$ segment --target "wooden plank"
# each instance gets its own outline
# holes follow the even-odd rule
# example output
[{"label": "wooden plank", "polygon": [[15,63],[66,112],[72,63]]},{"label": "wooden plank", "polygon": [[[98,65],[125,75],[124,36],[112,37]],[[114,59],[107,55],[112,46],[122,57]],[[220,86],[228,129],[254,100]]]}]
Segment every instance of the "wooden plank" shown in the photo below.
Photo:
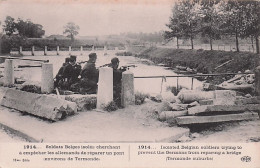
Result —
[{"label": "wooden plank", "polygon": [[196,124],[209,123],[225,122],[228,121],[237,121],[248,120],[259,119],[258,113],[254,112],[245,112],[247,113],[235,114],[224,115],[208,116],[191,116],[177,117],[176,120],[177,124],[180,125]]},{"label": "wooden plank", "polygon": [[193,107],[188,109],[188,113],[189,115],[193,115],[201,113],[212,112],[235,112],[252,111],[260,111],[260,104],[248,104],[246,105],[206,105]]},{"label": "wooden plank", "polygon": [[234,60],[232,59],[228,61],[227,61],[224,63],[214,68],[214,70],[215,70],[227,64],[232,61]]}]

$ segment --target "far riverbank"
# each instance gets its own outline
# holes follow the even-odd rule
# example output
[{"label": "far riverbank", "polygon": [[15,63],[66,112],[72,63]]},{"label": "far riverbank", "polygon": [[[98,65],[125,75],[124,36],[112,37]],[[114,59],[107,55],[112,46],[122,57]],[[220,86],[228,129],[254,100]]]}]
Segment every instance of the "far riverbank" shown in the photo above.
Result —
[{"label": "far riverbank", "polygon": [[[156,64],[163,64],[169,68],[174,69],[177,65],[191,68],[192,69],[196,69],[198,73],[205,73],[203,74],[212,73],[231,73],[244,72],[247,70],[251,70],[253,73],[256,66],[259,65],[259,55],[253,53],[247,52],[239,52],[215,51],[201,50],[203,49],[197,50],[176,49],[166,48],[159,48],[155,47],[145,48],[129,47],[129,51],[133,53],[138,57],[152,60]],[[232,76],[228,77],[216,77],[210,81],[215,84],[218,84],[232,77]],[[218,68],[217,67],[227,62],[228,63]]]}]

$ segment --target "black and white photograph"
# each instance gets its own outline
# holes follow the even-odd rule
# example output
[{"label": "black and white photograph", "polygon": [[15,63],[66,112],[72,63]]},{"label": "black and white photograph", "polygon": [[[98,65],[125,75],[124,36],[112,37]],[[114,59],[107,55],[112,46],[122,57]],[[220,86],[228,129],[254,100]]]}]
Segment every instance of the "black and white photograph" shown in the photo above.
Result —
[{"label": "black and white photograph", "polygon": [[[115,144],[141,144],[137,148],[151,150],[149,144],[169,144],[164,149],[168,149],[172,145],[185,144],[232,143],[255,144],[259,151],[260,133],[259,113],[260,109],[260,63],[259,46],[260,24],[260,1],[256,0],[111,0],[56,0],[0,0],[0,144],[29,144],[28,148],[35,147],[31,144],[49,144],[49,148],[63,148],[56,143],[75,144],[106,143],[110,149],[116,149]],[[242,162],[249,162],[253,156],[240,155]],[[172,156],[167,160],[178,160]]]}]

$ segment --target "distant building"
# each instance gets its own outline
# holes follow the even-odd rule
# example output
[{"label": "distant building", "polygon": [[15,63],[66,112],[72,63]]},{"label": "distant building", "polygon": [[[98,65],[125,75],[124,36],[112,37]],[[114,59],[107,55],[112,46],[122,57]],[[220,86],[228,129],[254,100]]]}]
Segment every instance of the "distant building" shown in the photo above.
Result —
[{"label": "distant building", "polygon": [[63,39],[69,39],[71,38],[61,35],[51,35],[45,38],[48,39],[58,39],[56,40]]}]

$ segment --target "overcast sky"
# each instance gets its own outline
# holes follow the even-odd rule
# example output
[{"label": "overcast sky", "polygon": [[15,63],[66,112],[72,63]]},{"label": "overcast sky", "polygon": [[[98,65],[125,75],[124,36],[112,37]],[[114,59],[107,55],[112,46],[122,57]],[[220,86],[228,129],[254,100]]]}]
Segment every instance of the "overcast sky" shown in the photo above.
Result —
[{"label": "overcast sky", "polygon": [[173,5],[173,2],[169,0],[152,0],[148,1],[142,0],[143,1],[117,0],[100,0],[95,2],[75,0],[60,0],[53,2],[47,0],[43,2],[38,0],[30,1],[23,0],[23,1],[4,0],[0,0],[0,19],[2,23],[7,15],[14,17],[16,19],[19,17],[23,19],[30,19],[31,21],[42,25],[46,35],[57,34],[62,34],[64,25],[68,22],[71,21],[80,26],[79,36],[99,35],[118,34],[122,32],[148,32],[146,33],[154,32],[166,29],[165,24],[169,22],[169,18],[171,14],[171,9]]}]

